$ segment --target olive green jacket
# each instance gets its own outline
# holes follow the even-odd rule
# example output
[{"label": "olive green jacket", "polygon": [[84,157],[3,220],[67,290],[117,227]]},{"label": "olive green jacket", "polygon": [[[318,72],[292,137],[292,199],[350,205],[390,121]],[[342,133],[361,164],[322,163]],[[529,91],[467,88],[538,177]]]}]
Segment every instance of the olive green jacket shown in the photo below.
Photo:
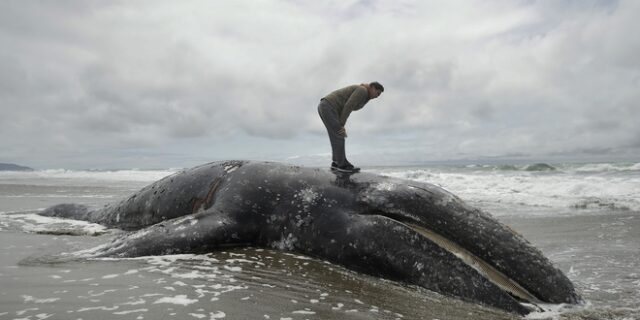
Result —
[{"label": "olive green jacket", "polygon": [[352,85],[333,91],[323,98],[326,100],[335,108],[339,117],[340,123],[344,126],[351,112],[361,109],[369,100],[368,90],[363,85]]}]

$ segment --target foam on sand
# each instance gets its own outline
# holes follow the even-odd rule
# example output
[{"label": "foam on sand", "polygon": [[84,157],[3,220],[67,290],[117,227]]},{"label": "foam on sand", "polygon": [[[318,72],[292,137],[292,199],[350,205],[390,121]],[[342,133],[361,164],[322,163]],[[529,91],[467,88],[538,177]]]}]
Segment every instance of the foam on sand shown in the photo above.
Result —
[{"label": "foam on sand", "polygon": [[164,297],[159,299],[154,302],[154,304],[158,304],[163,303],[181,305],[185,306],[198,302],[198,300],[196,299],[188,299],[186,295],[176,295],[178,296],[170,297]]}]

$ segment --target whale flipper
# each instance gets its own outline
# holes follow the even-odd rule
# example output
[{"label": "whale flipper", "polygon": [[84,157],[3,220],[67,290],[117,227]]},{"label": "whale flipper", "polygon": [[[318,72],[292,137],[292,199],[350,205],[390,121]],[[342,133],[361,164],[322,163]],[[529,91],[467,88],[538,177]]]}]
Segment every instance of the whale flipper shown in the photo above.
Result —
[{"label": "whale flipper", "polygon": [[228,246],[240,246],[251,243],[257,235],[246,225],[240,224],[226,213],[209,211],[199,213],[164,221],[114,239],[112,243],[80,252],[82,256],[97,257],[133,257],[153,255],[161,255],[200,252],[209,252],[217,248]]}]

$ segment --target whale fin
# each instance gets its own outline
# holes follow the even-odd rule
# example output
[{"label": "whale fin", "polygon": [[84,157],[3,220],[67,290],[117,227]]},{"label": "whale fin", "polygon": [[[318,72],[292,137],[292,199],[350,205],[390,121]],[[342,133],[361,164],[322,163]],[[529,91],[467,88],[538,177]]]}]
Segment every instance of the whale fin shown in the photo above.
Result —
[{"label": "whale fin", "polygon": [[74,253],[75,255],[89,257],[136,257],[141,256],[174,254],[212,251],[212,249],[227,246],[240,246],[250,243],[256,236],[251,229],[238,223],[228,215],[217,210],[208,210],[202,212],[164,221],[151,226],[122,236],[115,239],[110,243],[94,248]]}]

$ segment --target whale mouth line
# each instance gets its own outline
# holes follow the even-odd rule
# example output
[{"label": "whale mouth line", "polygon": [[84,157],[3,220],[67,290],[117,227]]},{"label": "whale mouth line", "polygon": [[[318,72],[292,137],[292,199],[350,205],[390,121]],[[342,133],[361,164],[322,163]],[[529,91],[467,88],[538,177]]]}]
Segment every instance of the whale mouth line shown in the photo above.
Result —
[{"label": "whale mouth line", "polygon": [[383,215],[385,217],[393,221],[410,229],[429,240],[448,252],[452,254],[479,273],[485,278],[498,287],[509,294],[521,303],[531,304],[539,308],[538,304],[545,303],[521,285],[485,261],[458,244],[442,235],[429,229],[410,222],[405,222]]}]

